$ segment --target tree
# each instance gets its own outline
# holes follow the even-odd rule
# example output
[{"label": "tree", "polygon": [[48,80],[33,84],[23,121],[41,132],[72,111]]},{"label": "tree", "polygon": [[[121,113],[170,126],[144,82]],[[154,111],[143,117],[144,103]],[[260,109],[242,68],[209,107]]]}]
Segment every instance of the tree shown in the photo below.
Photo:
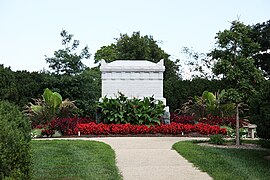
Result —
[{"label": "tree", "polygon": [[255,25],[251,26],[252,30],[251,35],[252,39],[260,45],[259,49],[259,53],[258,53],[254,55],[255,65],[259,68],[264,72],[265,77],[270,77],[270,20],[266,21],[268,22],[259,23]]},{"label": "tree", "polygon": [[79,40],[73,40],[73,43],[72,41],[73,35],[68,33],[66,30],[62,30],[60,34],[62,38],[62,45],[65,45],[64,49],[58,49],[60,50],[54,52],[54,57],[48,58],[50,57],[45,56],[46,58],[46,62],[49,63],[49,67],[57,74],[62,74],[73,75],[81,73],[86,67],[82,62],[83,59],[89,59],[90,55],[88,46],[85,46],[82,50],[80,54],[78,55],[75,50],[78,48],[79,44]]},{"label": "tree", "polygon": [[165,72],[164,79],[174,78],[178,79],[179,77],[178,70],[178,66],[172,61],[169,58],[170,55],[168,54],[158,46],[158,42],[151,36],[146,35],[141,37],[140,32],[134,32],[130,37],[126,34],[120,34],[120,38],[116,38],[116,42],[108,46],[104,46],[99,49],[95,54],[94,58],[96,63],[100,62],[103,58],[107,63],[110,62],[121,59],[122,60],[148,60],[156,63],[163,59],[165,64],[166,69]]},{"label": "tree", "polygon": [[208,54],[212,59],[218,61],[214,64],[213,71],[215,75],[220,75],[229,82],[229,86],[227,88],[227,96],[225,96],[227,100],[236,103],[236,145],[240,145],[239,132],[239,107],[242,102],[246,102],[248,98],[254,93],[256,88],[260,83],[263,79],[262,72],[258,69],[256,67],[254,63],[253,55],[257,53],[259,48],[259,44],[253,41],[250,36],[249,36],[252,30],[251,27],[247,26],[242,23],[238,21],[233,21],[231,26],[229,30],[225,30],[222,32],[218,32],[216,37],[217,41],[217,47],[213,51]]},{"label": "tree", "polygon": [[15,103],[21,107],[24,107],[28,102],[32,100],[32,98],[37,97],[42,94],[43,91],[45,87],[42,86],[42,82],[44,78],[44,73],[33,72],[29,72],[25,70],[21,71],[17,71],[12,73],[14,74],[16,81],[16,86],[18,94],[18,97],[16,102]]},{"label": "tree", "polygon": [[43,81],[45,78],[46,74],[42,73],[34,72],[29,72],[24,70],[22,71],[13,71],[9,68],[5,67],[2,65],[0,65],[0,99],[2,100],[6,100],[13,103],[18,105],[22,109],[31,99],[40,95],[41,95],[45,87],[43,85]]},{"label": "tree", "polygon": [[0,99],[2,100],[6,100],[10,101],[15,102],[18,100],[18,94],[16,80],[14,73],[10,68],[11,67],[4,67],[4,65],[2,64],[0,64]]},{"label": "tree", "polygon": [[260,91],[259,91],[252,96],[251,101],[250,107],[251,113],[251,119],[254,124],[255,122],[257,126],[256,130],[259,137],[266,140],[270,140],[270,130],[269,132],[270,126],[270,81],[266,81],[261,87]]}]

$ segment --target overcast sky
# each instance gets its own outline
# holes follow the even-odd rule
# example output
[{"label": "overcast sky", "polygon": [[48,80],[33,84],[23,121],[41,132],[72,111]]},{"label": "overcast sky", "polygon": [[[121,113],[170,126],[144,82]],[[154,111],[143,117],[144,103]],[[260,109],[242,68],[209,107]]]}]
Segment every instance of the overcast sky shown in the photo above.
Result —
[{"label": "overcast sky", "polygon": [[174,59],[179,58],[182,46],[192,47],[199,52],[206,53],[214,47],[215,38],[216,33],[230,27],[230,22],[240,17],[240,21],[250,25],[258,23],[264,22],[270,19],[270,0],[264,0],[175,0],[71,0],[0,0],[0,63],[6,67],[10,66],[12,70],[19,70],[38,71],[44,68],[48,69],[45,59],[45,55],[51,57],[54,51],[62,48],[60,33],[62,29],[66,29],[69,33],[74,34],[74,38],[80,40],[79,50],[88,44],[92,56],[90,60],[82,61],[88,66],[93,66],[93,60],[94,54],[101,46],[105,46],[115,42],[114,38],[118,38],[120,33],[126,33],[130,35],[135,31],[140,31],[142,35],[153,35],[154,39],[164,41],[160,46]]}]

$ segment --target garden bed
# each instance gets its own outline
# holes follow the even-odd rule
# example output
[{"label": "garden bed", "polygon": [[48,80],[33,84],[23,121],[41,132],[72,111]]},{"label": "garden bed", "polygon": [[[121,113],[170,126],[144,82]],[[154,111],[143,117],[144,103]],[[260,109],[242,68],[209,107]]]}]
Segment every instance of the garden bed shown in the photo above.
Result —
[{"label": "garden bed", "polygon": [[[108,124],[98,123],[100,124],[95,123],[95,120],[89,118],[77,117],[77,116],[70,118],[56,118],[44,125],[34,126],[35,130],[37,127],[41,133],[36,136],[48,137],[57,136],[66,137],[64,138],[73,137],[77,137],[79,133],[81,137],[87,137],[130,137],[174,137],[172,136],[181,137],[208,137],[215,134],[221,134],[224,136],[232,137],[233,133],[233,129],[229,126],[223,126],[225,125],[234,124],[235,118],[222,118],[215,116],[209,115],[203,122],[195,121],[193,116],[189,116],[172,114],[171,120],[171,124],[163,124],[147,125],[143,124],[139,125],[127,123],[128,124],[116,124],[112,123]],[[61,135],[54,135],[55,132],[60,132]],[[244,124],[241,120],[241,126]]]},{"label": "garden bed", "polygon": [[212,144],[208,143],[198,143],[198,145],[203,146],[215,147],[220,148],[229,148],[244,149],[253,149],[262,150],[266,150],[270,151],[269,149],[265,148],[263,148],[259,145],[258,144],[244,143],[238,146],[231,142],[226,142],[225,144],[221,145]]},{"label": "garden bed", "polygon": [[67,135],[71,136],[74,135],[76,136],[80,134],[81,136],[87,135],[91,135],[100,136],[102,135],[109,136],[162,136],[160,135],[169,136],[187,136],[192,137],[208,136],[214,134],[221,134],[226,135],[227,133],[226,129],[218,126],[214,126],[200,123],[192,125],[188,124],[173,123],[169,124],[153,125],[149,126],[145,125],[119,124],[102,124],[104,123],[97,124],[93,122],[83,124],[75,124],[72,126],[62,126],[62,124],[59,126],[54,126],[53,129],[51,125],[49,129],[42,130],[41,135],[50,137],[54,134],[56,130],[61,132],[62,135]]}]

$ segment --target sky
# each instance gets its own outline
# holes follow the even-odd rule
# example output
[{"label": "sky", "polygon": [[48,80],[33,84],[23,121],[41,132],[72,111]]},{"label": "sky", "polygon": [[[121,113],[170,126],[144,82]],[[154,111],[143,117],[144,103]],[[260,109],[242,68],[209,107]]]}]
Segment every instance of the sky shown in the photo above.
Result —
[{"label": "sky", "polygon": [[206,53],[214,48],[216,33],[225,29],[229,29],[232,21],[238,19],[247,25],[250,25],[263,22],[270,20],[270,0],[151,0],[22,0],[0,0],[0,64],[4,64],[5,67],[9,67],[13,70],[39,71],[43,69],[49,69],[44,56],[52,57],[55,50],[62,49],[60,33],[63,29],[67,30],[69,34],[74,34],[74,39],[80,40],[80,45],[78,49],[82,49],[87,44],[92,55],[89,60],[83,60],[83,63],[90,67],[94,67],[94,54],[100,47],[109,45],[115,42],[114,38],[118,38],[121,33],[130,35],[134,32],[140,31],[141,35],[152,35],[155,40],[162,42],[159,45],[164,51],[171,55],[172,60],[182,58],[181,53],[182,47],[188,47],[193,48],[196,52]]}]

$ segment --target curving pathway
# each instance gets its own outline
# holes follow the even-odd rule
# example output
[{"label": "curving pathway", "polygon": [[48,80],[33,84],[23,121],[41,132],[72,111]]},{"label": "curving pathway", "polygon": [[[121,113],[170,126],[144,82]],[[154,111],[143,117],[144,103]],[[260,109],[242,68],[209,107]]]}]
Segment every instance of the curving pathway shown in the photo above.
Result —
[{"label": "curving pathway", "polygon": [[[212,179],[208,174],[199,170],[181,156],[174,150],[172,150],[172,145],[177,142],[187,140],[197,139],[199,138],[181,137],[107,137],[103,138],[75,138],[73,139],[94,140],[102,142],[109,144],[115,151],[116,155],[116,162],[119,169],[122,175],[124,180],[198,180],[205,180]],[[69,140],[72,138],[68,138]]]},{"label": "curving pathway", "polygon": [[122,173],[124,180],[188,180],[197,179],[204,180],[212,179],[208,174],[197,169],[190,163],[176,152],[175,150],[172,150],[172,145],[178,141],[189,140],[194,138],[172,137],[109,137],[107,138],[95,138],[95,140],[107,143],[115,150],[116,156],[117,165]]}]

